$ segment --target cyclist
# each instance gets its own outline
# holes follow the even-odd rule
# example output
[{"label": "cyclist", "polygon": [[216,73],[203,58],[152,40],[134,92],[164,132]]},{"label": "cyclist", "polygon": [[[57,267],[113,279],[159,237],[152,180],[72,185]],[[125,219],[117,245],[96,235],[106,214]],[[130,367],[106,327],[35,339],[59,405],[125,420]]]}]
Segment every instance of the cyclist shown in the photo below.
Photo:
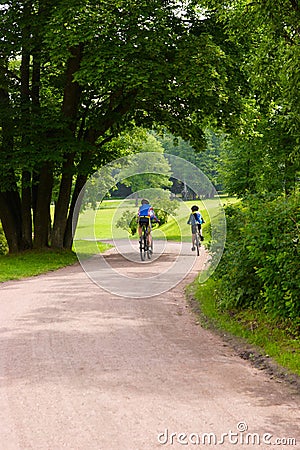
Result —
[{"label": "cyclist", "polygon": [[142,233],[142,229],[143,225],[147,225],[148,227],[148,244],[150,248],[151,246],[151,239],[152,239],[151,235],[152,221],[159,223],[159,221],[155,214],[153,209],[148,200],[146,199],[142,199],[141,202],[141,206],[139,207],[138,214],[138,229],[139,239],[141,242]]},{"label": "cyclist", "polygon": [[202,223],[205,223],[204,219],[199,211],[199,207],[195,205],[191,207],[192,214],[191,212],[189,219],[187,223],[191,225],[192,237],[192,251],[195,251],[195,243],[197,227],[200,236],[200,240],[203,241],[204,239],[202,232]]}]

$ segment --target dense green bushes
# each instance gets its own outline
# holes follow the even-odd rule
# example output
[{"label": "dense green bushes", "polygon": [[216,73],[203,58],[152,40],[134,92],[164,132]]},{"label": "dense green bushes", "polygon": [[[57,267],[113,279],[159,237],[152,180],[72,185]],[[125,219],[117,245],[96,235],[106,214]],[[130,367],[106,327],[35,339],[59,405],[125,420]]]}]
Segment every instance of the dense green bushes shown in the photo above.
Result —
[{"label": "dense green bushes", "polygon": [[3,255],[7,253],[8,249],[8,247],[6,239],[2,228],[0,223],[0,255]]},{"label": "dense green bushes", "polygon": [[228,232],[225,251],[215,275],[218,287],[218,303],[220,307],[227,309],[240,309],[249,307],[262,310],[276,317],[289,318],[299,321],[300,308],[300,213],[299,194],[288,197],[281,197],[274,200],[266,200],[253,196],[234,206],[226,207]]}]

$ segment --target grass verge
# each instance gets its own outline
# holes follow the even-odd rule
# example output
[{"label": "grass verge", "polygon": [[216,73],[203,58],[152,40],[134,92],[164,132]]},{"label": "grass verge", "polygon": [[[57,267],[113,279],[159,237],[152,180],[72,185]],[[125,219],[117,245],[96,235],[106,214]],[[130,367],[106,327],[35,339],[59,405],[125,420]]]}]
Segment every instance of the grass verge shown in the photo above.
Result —
[{"label": "grass verge", "polygon": [[[257,367],[263,369],[267,369],[270,374],[289,379],[290,376],[296,375],[298,384],[300,373],[300,345],[299,336],[287,322],[281,323],[270,317],[260,311],[248,310],[237,312],[224,312],[219,311],[216,305],[216,285],[214,280],[210,277],[205,284],[200,284],[196,281],[187,288],[187,295],[191,305],[198,316],[202,326],[208,328],[212,328],[231,341],[236,337],[236,345],[240,351],[240,356],[251,361]],[[248,349],[246,344],[250,345]],[[275,366],[272,360],[276,362]],[[296,382],[294,378],[292,381]]]},{"label": "grass verge", "polygon": [[[63,251],[53,250],[49,249],[49,250],[38,251],[32,250],[23,252],[19,254],[5,255],[0,255],[0,282],[11,280],[15,280],[33,276],[48,272],[73,264],[77,262],[77,257],[75,253],[71,251],[61,250]],[[101,253],[111,246],[105,244],[99,243],[99,249]]]}]

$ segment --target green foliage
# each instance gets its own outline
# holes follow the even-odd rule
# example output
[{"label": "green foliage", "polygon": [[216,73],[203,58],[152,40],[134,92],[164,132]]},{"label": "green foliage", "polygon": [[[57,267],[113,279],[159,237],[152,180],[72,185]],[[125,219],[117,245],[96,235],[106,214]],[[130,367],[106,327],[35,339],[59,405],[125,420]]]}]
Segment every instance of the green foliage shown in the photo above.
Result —
[{"label": "green foliage", "polygon": [[219,306],[225,308],[257,308],[279,317],[299,320],[300,310],[299,300],[300,296],[300,230],[299,226],[300,218],[299,194],[289,197],[281,197],[271,201],[253,196],[238,205],[226,207],[228,232],[225,251],[215,275],[218,283],[219,299]]},{"label": "green foliage", "polygon": [[[163,136],[157,136],[166,153],[176,156],[185,160],[196,166],[198,168],[206,175],[207,179],[202,179],[197,194],[202,197],[209,198],[214,196],[215,191],[212,185],[213,184],[216,189],[221,189],[221,182],[218,169],[218,161],[220,157],[220,154],[222,138],[212,131],[210,130],[205,130],[204,137],[205,139],[204,148],[199,148],[199,146],[193,147],[190,143],[185,141],[181,138],[176,138],[172,135],[168,133],[164,133]],[[187,165],[180,167],[180,160],[172,160],[172,164],[181,176],[181,181],[185,181],[197,185],[197,179],[191,179],[191,176],[197,177]],[[177,193],[181,193],[183,189],[183,183],[174,179],[173,182],[172,192]],[[188,191],[188,196],[192,197],[195,193]]]},{"label": "green foliage", "polygon": [[131,210],[126,210],[118,220],[115,227],[120,228],[126,230],[129,234],[133,235],[136,233],[137,229],[137,216],[136,211],[134,212]]},{"label": "green foliage", "polygon": [[249,100],[245,102],[238,135],[225,140],[222,147],[221,156],[218,166],[226,190],[229,194],[243,197],[249,193],[271,193],[279,196],[282,192],[291,193],[297,185],[297,175],[300,169],[299,158],[296,142],[296,136],[289,134],[283,125],[280,108],[272,102],[267,110],[261,111],[261,107]]},{"label": "green foliage", "polygon": [[0,255],[5,255],[8,251],[8,247],[6,239],[2,228],[0,223]]},{"label": "green foliage", "polygon": [[300,77],[296,66],[299,60],[299,50],[300,36],[298,30],[300,11],[297,3],[284,0],[275,3],[270,1],[258,2],[250,2],[246,0],[209,0],[205,2],[211,14],[228,32],[228,41],[239,47],[239,63],[243,74],[248,81],[248,90],[243,97],[243,105],[235,130],[228,138],[228,142],[224,149],[220,166],[226,190],[231,194],[236,194],[242,197],[249,193],[274,193],[279,196],[284,190],[287,194],[293,191],[299,179],[300,165],[299,146],[300,140],[299,125],[300,103]]},{"label": "green foliage", "polygon": [[232,206],[225,207],[227,224],[227,236],[225,248],[222,258],[215,274],[216,277],[219,282],[219,290],[220,294],[219,303],[221,308],[243,308],[251,306],[255,303],[256,297],[260,291],[261,287],[261,283],[257,276],[248,252],[245,240],[245,225],[246,219],[245,214],[245,209],[240,204]]},{"label": "green foliage", "polygon": [[164,150],[159,141],[151,134],[148,133],[144,141],[138,140],[136,143],[139,153],[134,154],[130,159],[130,163],[128,167],[122,171],[123,180],[122,181],[126,186],[130,186],[133,192],[148,188],[154,188],[167,187],[171,185],[171,183],[169,179],[171,175],[171,169],[168,161],[163,154]]},{"label": "green foliage", "polygon": [[113,166],[109,167],[108,165],[106,172],[102,171],[100,175],[97,171],[89,180],[87,184],[86,182],[84,197],[81,206],[81,212],[90,207],[95,210],[101,201],[105,198],[110,195],[109,191],[113,190],[111,187],[114,183],[115,180],[112,174],[114,168]]}]

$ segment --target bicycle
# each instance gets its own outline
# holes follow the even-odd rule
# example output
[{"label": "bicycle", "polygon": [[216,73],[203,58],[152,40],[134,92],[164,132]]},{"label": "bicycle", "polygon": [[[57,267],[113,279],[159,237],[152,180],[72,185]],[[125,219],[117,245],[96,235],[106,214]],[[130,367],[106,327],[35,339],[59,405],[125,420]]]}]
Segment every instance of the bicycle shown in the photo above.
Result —
[{"label": "bicycle", "polygon": [[149,247],[149,233],[151,229],[149,225],[149,223],[143,223],[142,226],[142,235],[139,241],[140,247],[140,256],[142,261],[146,261],[146,258],[151,259],[153,252],[153,239],[151,236],[151,243]]},{"label": "bicycle", "polygon": [[203,238],[198,227],[198,224],[196,227],[196,225],[192,227],[192,234],[195,236],[193,240],[193,246],[192,250],[196,250],[197,252],[197,256],[201,255],[200,254],[201,240],[202,242]]}]

